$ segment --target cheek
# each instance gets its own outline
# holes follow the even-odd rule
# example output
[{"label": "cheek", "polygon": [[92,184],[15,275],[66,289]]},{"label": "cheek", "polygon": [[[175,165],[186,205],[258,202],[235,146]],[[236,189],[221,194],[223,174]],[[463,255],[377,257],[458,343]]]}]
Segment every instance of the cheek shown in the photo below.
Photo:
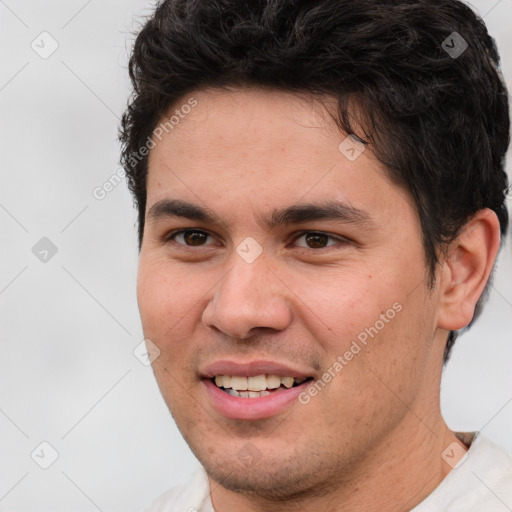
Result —
[{"label": "cheek", "polygon": [[[296,282],[298,291],[297,295],[301,300],[296,302],[296,307],[301,313],[301,321],[308,326],[317,342],[322,344],[331,357],[343,354],[358,337],[362,340],[369,336],[367,330],[373,332],[377,321],[377,331],[386,330],[398,314],[392,305],[401,301],[401,293],[396,283],[390,284],[385,281],[382,276],[373,276],[367,273],[352,271],[324,277],[326,279],[316,279],[314,283],[304,281]],[[384,314],[384,320],[380,319]]]},{"label": "cheek", "polygon": [[332,402],[341,393],[351,405],[350,409],[354,411],[354,420],[360,414],[360,420],[364,422],[373,416],[384,420],[388,414],[391,421],[404,413],[404,404],[411,404],[420,391],[426,370],[434,332],[431,328],[431,311],[427,311],[429,305],[415,297],[392,297],[382,294],[380,301],[375,300],[358,310],[358,320],[352,324],[338,343],[333,343],[330,348],[331,360],[340,362],[337,356],[343,356],[332,391]]},{"label": "cheek", "polygon": [[[192,411],[191,405],[183,406],[184,402],[190,402],[189,393],[193,385],[197,385],[194,372],[189,369],[190,348],[194,330],[197,326],[200,299],[205,295],[207,289],[201,289],[200,280],[187,278],[187,273],[174,268],[170,268],[169,263],[158,259],[141,255],[137,278],[137,297],[144,337],[151,340],[160,350],[160,354],[151,364],[158,385],[170,411],[175,415],[180,411]],[[188,412],[181,422],[190,417]]]},{"label": "cheek", "polygon": [[303,318],[298,321],[307,326],[315,342],[322,345],[324,369],[335,375],[330,389],[334,394],[325,393],[325,397],[335,403],[338,392],[350,393],[355,402],[378,403],[383,397],[376,399],[376,395],[390,393],[380,379],[397,386],[397,391],[409,386],[409,391],[414,391],[408,383],[418,380],[414,372],[422,372],[421,364],[426,361],[429,349],[428,338],[433,335],[430,304],[425,299],[425,288],[419,285],[411,294],[409,280],[402,274],[399,280],[396,274],[387,276],[382,273],[365,274],[352,272],[341,279],[333,279],[318,283],[315,287],[302,287],[301,298],[304,305],[299,306]]},{"label": "cheek", "polygon": [[183,334],[197,312],[198,303],[204,295],[207,289],[206,285],[202,285],[200,280],[191,275],[178,269],[169,268],[169,263],[164,263],[155,259],[141,257],[137,279],[137,297],[140,314],[145,336],[155,341],[161,347],[165,340],[176,338]]}]

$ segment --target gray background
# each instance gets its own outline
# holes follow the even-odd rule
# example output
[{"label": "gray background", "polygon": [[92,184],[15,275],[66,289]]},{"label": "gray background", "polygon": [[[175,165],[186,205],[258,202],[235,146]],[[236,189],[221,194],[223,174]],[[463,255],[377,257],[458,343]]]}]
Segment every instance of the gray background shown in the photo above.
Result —
[{"label": "gray background", "polygon": [[[138,511],[198,465],[181,438],[155,384],[152,372],[132,354],[143,338],[135,296],[137,260],[135,213],[124,181],[99,201],[92,193],[118,171],[117,126],[128,96],[127,55],[140,20],[151,12],[151,3],[138,0],[81,0],[65,1],[0,0],[0,132],[2,185],[0,192],[1,265],[0,270],[0,304],[2,316],[0,374],[0,511]],[[450,427],[461,430],[479,430],[512,452],[512,379],[511,375],[512,249],[510,239],[500,256],[495,282],[484,315],[472,330],[459,339],[443,380],[442,407]],[[510,90],[512,74],[512,0],[474,1],[501,50],[504,73]],[[52,449],[39,444],[46,440],[60,455],[47,470],[40,467],[51,462]],[[52,256],[52,250],[41,238],[47,237],[58,251]],[[59,47],[48,57],[55,42]]]}]

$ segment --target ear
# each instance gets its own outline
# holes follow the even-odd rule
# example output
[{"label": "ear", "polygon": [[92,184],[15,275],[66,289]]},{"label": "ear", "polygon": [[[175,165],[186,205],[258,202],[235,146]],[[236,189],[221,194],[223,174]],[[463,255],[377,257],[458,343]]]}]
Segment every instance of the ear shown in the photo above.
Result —
[{"label": "ear", "polygon": [[449,245],[447,253],[441,263],[439,299],[438,327],[448,330],[458,330],[468,325],[473,317],[477,301],[483,292],[493,267],[500,244],[500,224],[496,215],[491,209],[481,209],[467,223],[454,241]]}]

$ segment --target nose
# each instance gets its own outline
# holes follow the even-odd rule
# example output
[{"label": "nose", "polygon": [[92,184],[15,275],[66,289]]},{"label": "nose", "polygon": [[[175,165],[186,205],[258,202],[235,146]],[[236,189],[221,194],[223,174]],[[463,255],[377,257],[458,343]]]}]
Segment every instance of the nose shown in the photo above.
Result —
[{"label": "nose", "polygon": [[240,339],[247,339],[253,335],[252,331],[264,328],[280,331],[286,329],[292,320],[290,290],[274,271],[269,268],[265,258],[261,256],[252,263],[248,263],[234,253],[233,262],[230,269],[217,284],[213,291],[213,295],[202,315],[202,321],[207,327],[219,330],[227,336]]}]

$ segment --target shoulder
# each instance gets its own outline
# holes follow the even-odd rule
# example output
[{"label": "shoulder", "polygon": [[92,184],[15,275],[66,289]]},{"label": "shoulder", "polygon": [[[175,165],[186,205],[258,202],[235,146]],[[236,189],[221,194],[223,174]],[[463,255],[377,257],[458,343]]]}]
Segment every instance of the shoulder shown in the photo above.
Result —
[{"label": "shoulder", "polygon": [[481,485],[488,488],[488,494],[492,495],[496,498],[504,500],[510,508],[512,505],[512,455],[502,448],[479,434],[474,442],[478,443],[479,457],[478,462],[472,470],[473,475],[477,478]]},{"label": "shoulder", "polygon": [[157,498],[149,507],[140,512],[210,512],[211,506],[209,491],[209,485],[206,473],[201,466],[195,470],[183,484],[174,487]]},{"label": "shoulder", "polygon": [[507,512],[511,510],[512,502],[512,456],[502,448],[477,432],[467,453],[451,471],[436,489],[421,503],[410,512],[431,512],[441,510],[448,512],[480,512],[484,510],[488,512]]}]

